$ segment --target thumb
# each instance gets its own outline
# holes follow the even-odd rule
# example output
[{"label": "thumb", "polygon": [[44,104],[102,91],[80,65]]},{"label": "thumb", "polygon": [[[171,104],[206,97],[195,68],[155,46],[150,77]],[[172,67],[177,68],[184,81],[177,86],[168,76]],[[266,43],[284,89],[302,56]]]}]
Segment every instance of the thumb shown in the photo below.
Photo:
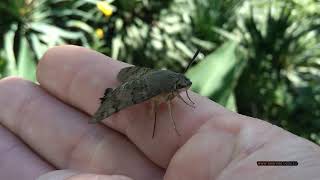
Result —
[{"label": "thumb", "polygon": [[105,175],[86,173],[82,173],[78,171],[74,170],[55,170],[57,171],[52,171],[40,176],[37,180],[132,180],[132,179],[125,176],[117,175]]}]

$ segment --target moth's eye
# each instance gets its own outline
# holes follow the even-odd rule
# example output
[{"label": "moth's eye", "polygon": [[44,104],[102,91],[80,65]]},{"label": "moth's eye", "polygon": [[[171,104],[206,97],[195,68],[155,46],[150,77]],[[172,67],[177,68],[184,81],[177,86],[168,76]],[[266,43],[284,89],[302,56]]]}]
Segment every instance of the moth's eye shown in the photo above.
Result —
[{"label": "moth's eye", "polygon": [[180,89],[184,87],[183,83],[179,82],[178,82],[176,86],[177,89]]}]

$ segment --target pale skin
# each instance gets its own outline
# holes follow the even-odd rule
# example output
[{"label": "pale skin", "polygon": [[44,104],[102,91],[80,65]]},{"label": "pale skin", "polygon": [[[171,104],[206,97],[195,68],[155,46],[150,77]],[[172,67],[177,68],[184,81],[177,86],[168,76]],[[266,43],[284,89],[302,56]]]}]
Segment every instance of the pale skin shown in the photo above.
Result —
[{"label": "pale skin", "polygon": [[[155,135],[152,139],[153,119],[150,101],[130,107],[115,114],[98,124],[88,124],[90,117],[96,110],[100,103],[99,99],[107,87],[115,87],[120,84],[115,78],[121,68],[128,66],[128,64],[113,60],[96,52],[75,46],[61,46],[49,50],[42,59],[37,68],[38,85],[16,77],[4,78],[0,82],[0,179],[35,179],[41,176],[41,180],[50,179],[100,179],[111,180],[122,179],[151,180],[187,180],[191,179],[208,180],[257,179],[261,180],[280,179],[298,180],[303,179],[320,179],[320,146],[261,120],[244,116],[231,112],[206,98],[191,92],[190,97],[195,103],[195,108],[191,108],[183,102],[177,98],[172,101],[172,113],[180,136],[177,135],[172,125],[166,104],[157,106],[157,127]],[[262,160],[291,160],[298,161],[299,165],[295,167],[257,167],[256,162]],[[186,93],[181,93],[182,97],[186,98]],[[75,169],[75,171],[62,169]]]}]

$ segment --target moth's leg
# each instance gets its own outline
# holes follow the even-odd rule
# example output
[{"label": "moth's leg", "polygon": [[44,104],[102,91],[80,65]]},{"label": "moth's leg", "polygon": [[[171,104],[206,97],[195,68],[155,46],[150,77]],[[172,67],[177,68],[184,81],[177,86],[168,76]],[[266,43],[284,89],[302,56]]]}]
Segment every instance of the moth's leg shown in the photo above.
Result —
[{"label": "moth's leg", "polygon": [[167,103],[168,107],[171,120],[173,124],[175,130],[178,135],[180,136],[180,134],[177,129],[176,126],[175,122],[172,116],[172,101],[168,101]]},{"label": "moth's leg", "polygon": [[191,100],[190,96],[189,98],[188,90],[185,91],[187,96],[189,100],[192,104],[196,104]]},{"label": "moth's leg", "polygon": [[185,101],[179,93],[176,93],[177,97],[180,99],[186,104],[193,108],[195,108],[195,106],[190,104]]},{"label": "moth's leg", "polygon": [[152,106],[152,111],[151,111],[154,115],[154,123],[153,127],[152,140],[154,138],[156,127],[157,117],[156,119],[157,108],[156,110],[157,106],[157,103],[154,99],[151,103],[153,104],[151,104]]}]

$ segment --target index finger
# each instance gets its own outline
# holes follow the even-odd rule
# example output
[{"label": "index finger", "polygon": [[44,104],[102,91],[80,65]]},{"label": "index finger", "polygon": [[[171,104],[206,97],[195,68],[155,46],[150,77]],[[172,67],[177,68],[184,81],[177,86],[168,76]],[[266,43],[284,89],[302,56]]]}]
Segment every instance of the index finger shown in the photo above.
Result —
[{"label": "index finger", "polygon": [[[156,133],[154,139],[152,139],[153,121],[154,116],[150,112],[151,106],[148,101],[128,108],[121,111],[104,120],[104,123],[110,127],[124,134],[144,152],[149,158],[160,166],[166,168],[175,152],[207,121],[214,119],[215,126],[220,126],[231,131],[237,131],[242,123],[237,120],[235,115],[222,107],[211,101],[194,93],[190,93],[191,98],[196,104],[196,108],[193,109],[178,100],[174,100],[172,109],[177,128],[182,136],[178,136],[172,126],[168,110],[163,104],[157,110],[157,120]],[[54,95],[64,101],[91,115],[96,111],[100,103],[98,98],[102,97],[106,88],[115,87],[120,84],[116,79],[117,73],[124,67],[130,65],[112,59],[101,54],[87,49],[75,46],[62,46],[51,49],[47,52],[39,64],[37,72],[37,78],[41,86]],[[224,121],[219,120],[224,119]]]}]

